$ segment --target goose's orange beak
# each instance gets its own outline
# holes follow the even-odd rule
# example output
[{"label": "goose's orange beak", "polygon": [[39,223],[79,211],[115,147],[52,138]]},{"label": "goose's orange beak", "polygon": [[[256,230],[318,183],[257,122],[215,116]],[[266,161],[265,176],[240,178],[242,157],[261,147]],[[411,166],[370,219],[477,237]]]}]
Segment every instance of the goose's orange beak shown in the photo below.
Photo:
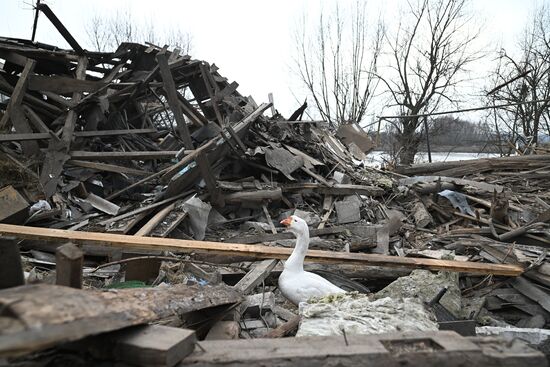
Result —
[{"label": "goose's orange beak", "polygon": [[289,226],[291,225],[292,219],[291,217],[287,217],[287,218],[281,221],[280,224],[281,224],[288,227]]}]

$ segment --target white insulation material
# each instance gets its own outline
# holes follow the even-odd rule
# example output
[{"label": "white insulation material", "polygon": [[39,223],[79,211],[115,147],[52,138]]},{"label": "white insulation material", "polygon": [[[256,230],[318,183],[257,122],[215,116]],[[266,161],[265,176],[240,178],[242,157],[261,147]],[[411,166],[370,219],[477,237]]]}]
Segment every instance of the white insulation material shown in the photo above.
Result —
[{"label": "white insulation material", "polygon": [[319,336],[342,335],[344,329],[346,334],[376,334],[397,331],[425,331],[438,330],[437,323],[433,314],[429,311],[416,299],[395,300],[389,297],[371,301],[367,295],[354,293],[348,293],[328,296],[321,299],[313,299],[306,303],[300,303],[299,311],[302,318],[297,336]]}]

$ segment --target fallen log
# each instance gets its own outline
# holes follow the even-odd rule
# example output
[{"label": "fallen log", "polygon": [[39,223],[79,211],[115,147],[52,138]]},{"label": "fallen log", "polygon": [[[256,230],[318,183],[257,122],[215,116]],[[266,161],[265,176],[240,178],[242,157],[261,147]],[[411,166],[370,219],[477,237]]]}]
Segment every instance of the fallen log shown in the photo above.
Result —
[{"label": "fallen log", "polygon": [[[74,243],[87,244],[97,244],[115,247],[159,251],[198,252],[226,255],[236,255],[267,259],[288,259],[293,249],[255,245],[249,245],[202,241],[185,240],[166,238],[155,238],[123,235],[91,232],[83,232],[22,226],[5,224],[0,224],[0,233],[24,239],[35,239],[47,241],[62,242],[70,241]],[[418,269],[441,270],[460,272],[514,276],[522,274],[523,270],[521,266],[505,264],[492,264],[432,259],[401,257],[373,254],[334,252],[329,251],[309,250],[305,261],[328,263],[341,263],[395,267],[405,267]]]}]

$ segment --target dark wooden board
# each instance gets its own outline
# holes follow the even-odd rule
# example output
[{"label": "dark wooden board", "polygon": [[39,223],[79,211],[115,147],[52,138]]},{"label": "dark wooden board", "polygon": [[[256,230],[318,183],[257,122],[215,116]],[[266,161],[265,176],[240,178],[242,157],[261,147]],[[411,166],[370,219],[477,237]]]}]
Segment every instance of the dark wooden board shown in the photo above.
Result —
[{"label": "dark wooden board", "polygon": [[284,338],[276,339],[226,340],[199,341],[200,348],[196,348],[194,353],[182,361],[178,366],[222,366],[226,367],[241,366],[283,367],[298,366],[360,366],[379,367],[394,366],[427,367],[499,366],[506,367],[541,366],[547,365],[544,355],[520,341],[511,343],[503,339],[474,337],[466,338],[451,331],[431,331],[427,332],[392,333],[375,335],[357,335],[317,337]]},{"label": "dark wooden board", "polygon": [[3,316],[0,316],[0,357],[21,355],[54,346],[60,343],[78,340],[84,337],[136,325],[152,322],[206,308],[239,302],[242,296],[226,285],[206,286],[196,286],[178,285],[171,287],[144,288],[109,290],[82,290],[60,286],[40,284],[15,287],[0,291],[0,303],[4,308]]}]

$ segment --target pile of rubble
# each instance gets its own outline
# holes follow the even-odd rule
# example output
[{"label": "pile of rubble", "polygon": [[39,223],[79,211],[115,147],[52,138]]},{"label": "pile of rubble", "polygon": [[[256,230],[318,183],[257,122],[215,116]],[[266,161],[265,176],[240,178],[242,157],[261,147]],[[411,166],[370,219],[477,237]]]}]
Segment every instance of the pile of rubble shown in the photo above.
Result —
[{"label": "pile of rubble", "polygon": [[[286,119],[269,103],[259,104],[237,92],[238,84],[223,77],[216,66],[154,45],[123,43],[114,53],[85,52],[61,24],[53,22],[74,50],[17,39],[0,38],[0,279],[0,323],[0,361],[54,363],[60,359],[83,365],[89,359],[120,360],[130,364],[173,365],[192,353],[184,362],[205,365],[290,360],[300,363],[320,352],[301,352],[309,337],[285,343],[269,339],[297,335],[343,335],[348,346],[346,333],[373,334],[405,329],[423,334],[376,339],[374,350],[358,349],[356,357],[382,351],[393,361],[411,357],[418,365],[426,363],[409,356],[411,352],[450,353],[464,350],[494,364],[494,350],[509,350],[518,360],[543,362],[541,355],[521,343],[511,347],[500,340],[465,339],[453,334],[431,334],[437,327],[475,336],[475,326],[486,326],[478,332],[493,333],[502,326],[513,326],[540,335],[550,322],[550,266],[546,259],[549,237],[550,191],[544,185],[549,156],[518,157],[398,168],[398,173],[384,172],[362,164],[374,143],[356,124],[346,124],[333,131],[322,121],[303,121],[305,103]],[[312,300],[298,308],[284,299],[276,285],[282,266],[278,260],[287,258],[296,240],[278,224],[292,213],[308,221],[311,239],[306,270],[314,271],[351,293],[344,297]],[[266,339],[244,346],[220,343],[220,339]],[[264,352],[275,343],[292,351],[282,355]],[[326,339],[327,351],[342,346]],[[362,310],[361,317],[348,317],[353,308]],[[244,348],[255,348],[256,352],[231,354]],[[333,356],[352,354],[334,349]],[[40,9],[48,16],[49,7],[40,4]],[[365,341],[355,335],[351,345]]]},{"label": "pile of rubble", "polygon": [[[372,146],[367,135],[354,125],[341,126],[335,137],[321,122],[300,121],[305,105],[286,120],[275,111],[272,118],[262,117],[271,104],[257,105],[252,98],[239,95],[236,83],[230,83],[217,72],[217,66],[156,47],[123,43],[115,53],[87,53],[83,56],[49,46],[11,39],[0,39],[0,52],[7,55],[0,77],[2,92],[9,96],[0,126],[6,132],[1,137],[5,174],[2,178],[2,186],[13,184],[33,203],[39,203],[25,223],[39,226],[169,237],[190,212],[185,204],[194,196],[203,220],[194,215],[192,230],[180,230],[177,235],[202,240],[208,223],[218,228],[228,222],[232,224],[269,219],[285,209],[301,208],[315,212],[310,219],[323,229],[335,207],[339,224],[358,222],[362,216],[355,195],[380,196],[385,190],[372,185],[373,177],[357,169],[353,159],[361,159]],[[1,219],[14,215],[23,203],[15,201]],[[12,189],[3,196],[13,195]]]}]

